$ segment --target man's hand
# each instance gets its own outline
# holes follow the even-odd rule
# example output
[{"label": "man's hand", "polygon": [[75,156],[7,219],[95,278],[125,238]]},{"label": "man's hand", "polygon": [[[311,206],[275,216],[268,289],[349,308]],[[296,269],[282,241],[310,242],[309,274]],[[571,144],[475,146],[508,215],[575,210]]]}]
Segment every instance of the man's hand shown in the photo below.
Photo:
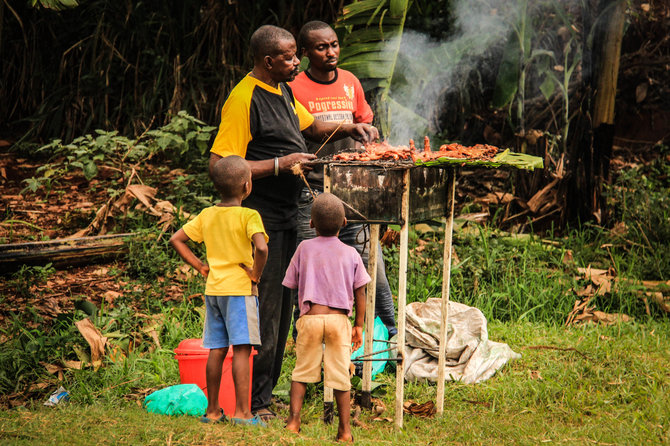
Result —
[{"label": "man's hand", "polygon": [[[296,164],[301,163],[315,159],[317,157],[313,154],[297,152],[278,158],[279,168],[280,172],[290,173],[292,167]],[[306,171],[312,170],[310,166],[302,166],[303,170]]]},{"label": "man's hand", "polygon": [[201,267],[198,270],[198,272],[206,278],[208,277],[209,271],[210,269],[208,265],[203,263]]},{"label": "man's hand", "polygon": [[350,128],[350,136],[355,140],[364,144],[370,143],[378,139],[379,139],[379,133],[376,127],[369,124],[361,123],[356,124],[352,124]]},{"label": "man's hand", "polygon": [[351,340],[353,347],[354,351],[359,349],[362,344],[362,331],[363,331],[362,327],[356,326],[355,325],[352,329],[352,340]]},{"label": "man's hand", "polygon": [[346,137],[350,137],[357,141],[367,144],[379,138],[379,132],[374,126],[365,123],[347,124],[338,124],[331,122],[326,122],[315,119],[313,123],[309,127],[302,131],[303,135],[308,139],[318,144],[322,144],[330,137],[330,142],[336,141]]}]

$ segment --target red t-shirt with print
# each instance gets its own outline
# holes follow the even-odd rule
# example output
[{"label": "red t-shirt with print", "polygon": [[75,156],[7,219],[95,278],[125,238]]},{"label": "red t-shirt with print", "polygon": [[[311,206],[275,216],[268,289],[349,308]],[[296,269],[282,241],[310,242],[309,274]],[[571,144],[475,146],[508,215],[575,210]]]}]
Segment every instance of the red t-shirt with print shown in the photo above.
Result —
[{"label": "red t-shirt with print", "polygon": [[305,71],[301,72],[290,85],[294,93],[295,98],[317,119],[328,122],[361,123],[371,123],[373,116],[372,110],[366,101],[363,89],[360,82],[351,72],[337,68],[335,79],[326,83],[315,80]]},{"label": "red t-shirt with print", "polygon": [[[299,73],[290,85],[295,98],[317,119],[326,122],[341,123],[372,123],[373,113],[365,98],[364,92],[360,82],[351,72],[337,68],[335,78],[329,82],[321,82],[314,79],[305,71]],[[341,140],[326,144],[318,153],[319,158],[329,156],[335,153],[354,149],[357,143],[352,138],[345,138]],[[311,186],[319,190],[323,190],[323,174],[322,169],[314,169],[307,174],[307,179]],[[322,145],[308,142],[308,151],[313,154]]]}]

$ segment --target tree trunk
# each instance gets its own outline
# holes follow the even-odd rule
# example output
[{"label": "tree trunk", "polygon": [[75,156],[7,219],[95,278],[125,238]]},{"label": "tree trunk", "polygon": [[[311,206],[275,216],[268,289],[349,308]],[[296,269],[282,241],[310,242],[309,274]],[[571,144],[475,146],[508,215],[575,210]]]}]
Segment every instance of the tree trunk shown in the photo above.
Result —
[{"label": "tree trunk", "polygon": [[607,219],[605,202],[602,192],[602,187],[609,179],[609,170],[614,132],[614,109],[625,14],[625,2],[621,0],[600,0],[597,5],[593,30],[593,46],[591,51],[584,51],[583,68],[583,80],[587,88],[587,95],[591,99],[584,102],[586,108],[574,123],[575,127],[573,146],[576,150],[571,151],[570,161],[572,174],[567,197],[568,208],[566,215],[568,219],[595,220],[599,223],[605,223]]}]

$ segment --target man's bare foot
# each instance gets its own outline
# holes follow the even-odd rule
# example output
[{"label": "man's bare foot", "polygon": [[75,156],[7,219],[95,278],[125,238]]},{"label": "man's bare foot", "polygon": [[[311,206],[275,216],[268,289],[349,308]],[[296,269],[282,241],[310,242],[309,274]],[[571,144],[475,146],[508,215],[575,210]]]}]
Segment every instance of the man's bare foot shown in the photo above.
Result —
[{"label": "man's bare foot", "polygon": [[290,431],[296,433],[300,433],[300,427],[301,423],[299,415],[295,416],[291,414],[288,418],[286,424],[285,428]]},{"label": "man's bare foot", "polygon": [[336,437],[336,441],[339,442],[345,442],[352,443],[354,442],[354,438],[351,432],[339,432],[339,429]]}]

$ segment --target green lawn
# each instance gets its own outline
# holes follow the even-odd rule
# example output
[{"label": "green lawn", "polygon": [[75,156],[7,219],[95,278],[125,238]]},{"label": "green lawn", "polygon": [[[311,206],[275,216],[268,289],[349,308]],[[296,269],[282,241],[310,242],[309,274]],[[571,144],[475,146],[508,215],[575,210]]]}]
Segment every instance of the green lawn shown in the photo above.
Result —
[{"label": "green lawn", "polygon": [[[422,418],[406,415],[404,429],[398,431],[390,421],[374,421],[372,414],[364,411],[360,417],[360,425],[352,429],[359,444],[535,444],[544,442],[574,444],[653,444],[670,443],[670,370],[670,348],[666,340],[670,337],[670,321],[631,323],[608,327],[590,326],[569,329],[538,323],[489,323],[489,335],[492,340],[508,342],[523,358],[510,363],[491,379],[477,385],[447,384],[446,389],[445,414],[431,418]],[[235,427],[227,425],[203,425],[192,417],[170,417],[146,413],[139,405],[140,399],[104,391],[91,403],[74,394],[71,402],[56,408],[43,407],[40,400],[28,406],[0,412],[0,441],[4,444],[271,444],[313,444],[333,442],[337,425],[326,426],[320,419],[322,404],[319,394],[313,388],[312,397],[305,406],[302,433],[297,436],[283,431],[283,421],[277,419],[266,429]],[[406,399],[421,403],[435,398],[435,385],[407,383],[405,387]],[[377,379],[387,384],[388,391],[383,401],[387,408],[381,417],[393,417],[394,373],[385,373]],[[176,381],[176,369],[167,353],[163,359],[170,370],[166,379]],[[132,393],[132,385],[123,383],[121,373],[108,373],[121,383],[115,390],[126,387],[125,395]],[[285,382],[292,361],[287,360],[283,376]],[[86,388],[77,383],[73,389]],[[152,373],[138,370],[139,374]]]}]

